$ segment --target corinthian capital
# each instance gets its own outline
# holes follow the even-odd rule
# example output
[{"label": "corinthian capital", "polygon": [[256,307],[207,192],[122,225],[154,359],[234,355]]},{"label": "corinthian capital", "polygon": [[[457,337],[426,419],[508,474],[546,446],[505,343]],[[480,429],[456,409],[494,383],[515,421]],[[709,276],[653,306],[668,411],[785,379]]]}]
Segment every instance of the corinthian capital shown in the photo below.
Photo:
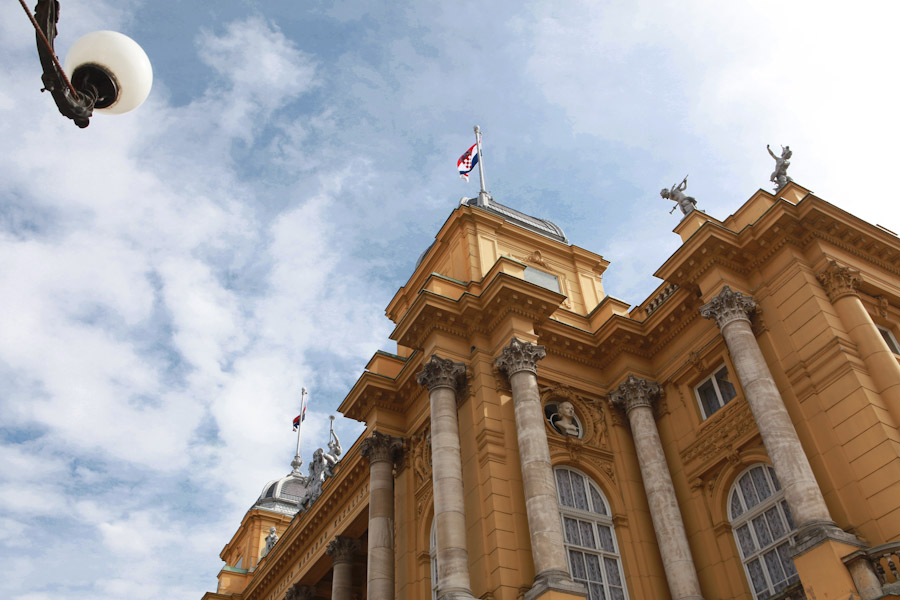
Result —
[{"label": "corinthian capital", "polygon": [[359,540],[341,536],[337,536],[326,545],[326,554],[330,555],[334,563],[345,562],[352,560],[355,553],[359,550],[360,546]]},{"label": "corinthian capital", "polygon": [[821,272],[817,274],[817,278],[825,289],[832,303],[845,296],[851,295],[855,296],[860,283],[859,271],[838,265],[835,261],[829,261],[827,267]]},{"label": "corinthian capital", "polygon": [[521,371],[527,371],[536,374],[537,366],[537,362],[546,356],[545,347],[527,342],[523,342],[513,337],[509,345],[503,348],[501,356],[495,361],[499,370],[504,372],[508,378]]},{"label": "corinthian capital", "polygon": [[302,585],[298,583],[290,587],[285,593],[284,600],[313,600],[315,593],[315,588],[307,585]]},{"label": "corinthian capital", "polygon": [[660,388],[657,383],[629,374],[625,382],[619,385],[618,388],[609,394],[609,399],[611,403],[621,406],[625,409],[626,413],[630,413],[632,409],[644,406],[652,409],[652,401],[660,395]]},{"label": "corinthian capital", "polygon": [[706,304],[700,307],[701,317],[709,319],[715,319],[720,329],[724,328],[728,324],[737,320],[745,320],[749,322],[748,314],[756,309],[756,303],[751,297],[740,292],[731,290],[726,284],[718,295],[714,297]]},{"label": "corinthian capital", "polygon": [[370,463],[381,461],[386,461],[393,462],[403,446],[403,439],[374,431],[370,436],[362,441],[360,451],[363,457],[367,458]]},{"label": "corinthian capital", "polygon": [[417,382],[431,390],[441,387],[448,387],[456,390],[459,386],[465,376],[465,366],[463,363],[455,362],[449,359],[443,359],[434,354],[428,362],[423,365],[423,369],[417,375]]}]

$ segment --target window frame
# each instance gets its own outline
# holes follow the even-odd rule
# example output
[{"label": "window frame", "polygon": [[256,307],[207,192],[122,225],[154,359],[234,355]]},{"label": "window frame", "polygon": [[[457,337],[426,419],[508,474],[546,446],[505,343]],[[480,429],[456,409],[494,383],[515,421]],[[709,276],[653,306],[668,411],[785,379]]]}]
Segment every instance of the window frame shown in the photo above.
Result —
[{"label": "window frame", "polygon": [[[701,421],[706,421],[727,405],[738,397],[738,390],[737,381],[731,381],[732,370],[727,362],[722,361],[705,377],[692,387],[693,393],[700,411]],[[703,400],[700,394],[700,388],[709,381],[711,383],[718,402],[718,407],[708,414],[704,405]],[[733,395],[726,400],[723,400],[723,395],[719,387],[719,382],[716,376],[724,369],[726,372],[727,382],[732,386]]]},{"label": "window frame", "polygon": [[[557,499],[568,571],[574,580],[583,584],[587,581],[601,586],[605,598],[612,599],[611,589],[621,589],[623,600],[629,600],[628,586],[625,577],[621,549],[618,543],[610,506],[606,496],[590,476],[572,467],[560,465],[554,467],[554,480],[557,490]],[[558,481],[560,471],[565,471],[582,478],[586,486],[583,492],[589,507],[595,510],[585,510],[564,504]],[[575,576],[572,561],[572,553],[579,553],[583,556],[589,555],[597,557],[597,570],[602,569],[600,581],[591,579],[589,573],[583,578]],[[577,522],[579,536],[583,536],[585,532],[583,527],[589,523],[593,537],[592,542],[595,547],[570,542],[566,527],[566,518]],[[609,581],[609,561],[614,561],[619,585]],[[607,540],[600,532],[601,527],[607,528],[611,538]],[[599,499],[602,504],[603,514],[597,511],[594,503]],[[612,550],[603,549],[604,540],[611,544]],[[588,600],[592,598],[590,589],[588,589]]]},{"label": "window frame", "polygon": [[429,536],[430,574],[431,572],[431,596],[432,600],[437,600],[438,596],[438,574],[437,551],[436,519],[432,518]]},{"label": "window frame", "polygon": [[[784,558],[779,548],[787,545],[786,553],[790,556],[789,548],[793,547],[796,539],[797,529],[784,496],[784,492],[771,465],[764,463],[756,463],[746,468],[736,477],[726,498],[728,519],[732,529],[732,535],[738,556],[741,561],[746,580],[754,600],[760,600],[775,597],[782,591],[799,580],[792,559],[788,558],[793,569],[793,574],[788,574],[784,569]],[[744,486],[740,482],[748,477],[756,495],[759,491],[751,472],[761,468],[771,493],[751,507],[747,508]],[[786,578],[774,583],[765,557],[774,551],[779,560]],[[750,569],[751,562],[758,564],[767,588],[761,592],[757,592]],[[768,512],[773,508],[786,532],[775,538]],[[738,531],[745,526],[755,549],[746,556],[742,541]],[[755,521],[763,517],[761,522],[772,539],[765,544],[761,542]],[[733,513],[733,509],[735,494],[743,511],[736,517]]]},{"label": "window frame", "polygon": [[876,324],[876,327],[887,345],[889,350],[896,356],[900,356],[900,344],[890,328]]}]

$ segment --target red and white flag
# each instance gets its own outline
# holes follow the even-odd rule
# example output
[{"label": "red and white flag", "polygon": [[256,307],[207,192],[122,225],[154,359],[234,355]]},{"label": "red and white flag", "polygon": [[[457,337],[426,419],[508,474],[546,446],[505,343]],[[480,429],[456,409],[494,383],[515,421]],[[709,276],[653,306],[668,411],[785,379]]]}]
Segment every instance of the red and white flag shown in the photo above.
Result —
[{"label": "red and white flag", "polygon": [[479,160],[478,151],[478,144],[476,143],[469,148],[459,159],[457,164],[460,177],[467,181],[468,181],[468,175],[477,165]]}]

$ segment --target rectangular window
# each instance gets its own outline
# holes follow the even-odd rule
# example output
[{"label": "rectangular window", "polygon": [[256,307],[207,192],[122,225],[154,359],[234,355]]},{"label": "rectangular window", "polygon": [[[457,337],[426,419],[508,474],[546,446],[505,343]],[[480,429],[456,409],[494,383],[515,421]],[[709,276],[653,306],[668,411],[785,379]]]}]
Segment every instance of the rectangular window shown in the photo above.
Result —
[{"label": "rectangular window", "polygon": [[897,341],[892,332],[887,328],[877,325],[876,326],[887,345],[891,351],[895,354],[900,355],[900,345]]},{"label": "rectangular window", "polygon": [[553,274],[528,266],[530,267],[525,267],[523,276],[524,280],[555,292],[560,293],[561,290],[558,278]]},{"label": "rectangular window", "polygon": [[695,387],[695,393],[704,419],[708,418],[736,396],[736,391],[735,387],[729,380],[729,375],[727,367],[723,365],[712,374]]}]

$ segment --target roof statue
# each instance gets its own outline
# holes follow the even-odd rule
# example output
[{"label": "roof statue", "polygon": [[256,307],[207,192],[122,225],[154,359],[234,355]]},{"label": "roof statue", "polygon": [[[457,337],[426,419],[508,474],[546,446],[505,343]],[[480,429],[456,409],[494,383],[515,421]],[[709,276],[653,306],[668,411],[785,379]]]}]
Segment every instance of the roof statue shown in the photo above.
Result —
[{"label": "roof statue", "polygon": [[276,528],[273,526],[269,530],[269,535],[265,539],[265,547],[261,550],[260,558],[266,557],[272,549],[279,538],[276,532]]},{"label": "roof statue", "polygon": [[686,175],[682,182],[678,184],[674,184],[670,189],[663,188],[660,192],[661,197],[665,199],[670,199],[676,203],[676,206],[671,209],[670,214],[677,208],[680,208],[684,216],[697,209],[697,203],[695,199],[683,193],[687,186],[687,180],[688,176]]},{"label": "roof statue", "polygon": [[787,170],[790,165],[790,160],[792,153],[789,146],[782,146],[782,152],[780,157],[776,156],[772,151],[769,145],[766,146],[769,153],[776,162],[775,169],[770,176],[770,181],[775,183],[775,192],[780,191],[786,184],[793,180],[787,174]]},{"label": "roof statue", "polygon": [[306,490],[299,502],[300,510],[306,510],[322,494],[322,487],[326,479],[334,475],[333,469],[337,462],[342,450],[339,440],[333,428],[334,416],[330,416],[331,423],[330,438],[328,443],[329,453],[324,452],[323,448],[318,448],[314,453],[312,462],[310,464]]}]

